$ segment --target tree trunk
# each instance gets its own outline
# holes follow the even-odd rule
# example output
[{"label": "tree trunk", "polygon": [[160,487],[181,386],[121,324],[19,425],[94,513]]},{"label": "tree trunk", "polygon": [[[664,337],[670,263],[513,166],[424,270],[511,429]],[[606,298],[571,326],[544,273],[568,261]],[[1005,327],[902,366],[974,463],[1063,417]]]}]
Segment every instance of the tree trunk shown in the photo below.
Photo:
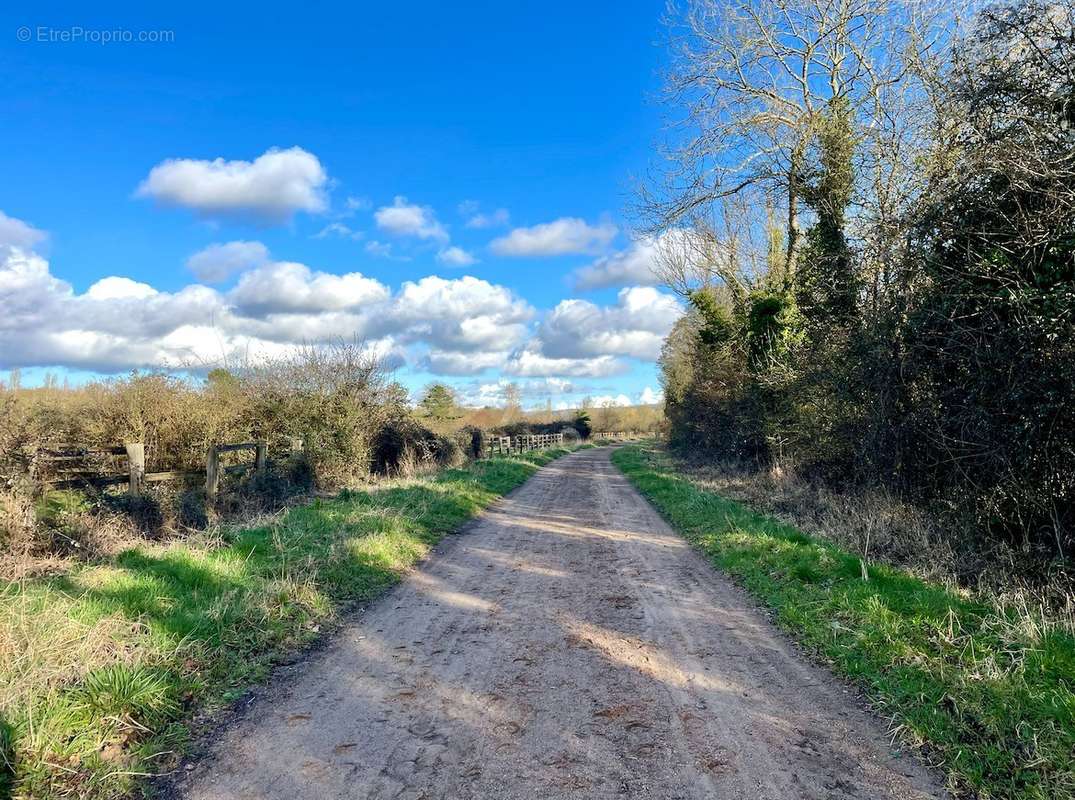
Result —
[{"label": "tree trunk", "polygon": [[788,177],[788,194],[787,247],[785,274],[785,286],[788,291],[793,289],[796,282],[796,271],[801,235],[799,224],[798,205],[800,197],[799,179],[802,156],[801,147],[796,147],[792,154]]}]

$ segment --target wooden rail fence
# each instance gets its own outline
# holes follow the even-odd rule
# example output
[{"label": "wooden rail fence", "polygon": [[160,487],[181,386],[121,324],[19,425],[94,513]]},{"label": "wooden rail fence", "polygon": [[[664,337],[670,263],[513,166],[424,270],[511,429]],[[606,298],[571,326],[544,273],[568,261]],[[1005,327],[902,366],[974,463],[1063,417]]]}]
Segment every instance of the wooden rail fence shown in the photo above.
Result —
[{"label": "wooden rail fence", "polygon": [[[248,472],[265,473],[268,463],[268,444],[264,439],[250,442],[217,444],[208,448],[204,471],[182,470],[147,472],[144,442],[129,442],[121,446],[96,448],[69,444],[53,444],[39,449],[35,464],[34,473],[45,472],[44,483],[55,488],[127,484],[129,495],[136,497],[141,495],[147,483],[175,480],[204,476],[206,496],[211,500],[218,496],[222,475]],[[564,445],[564,433],[488,437],[483,453],[484,457],[513,454]],[[643,434],[633,431],[599,431],[592,434],[591,438],[598,441],[614,441],[640,438]],[[252,451],[253,461],[221,466],[221,454],[241,451]],[[301,459],[304,454],[302,439],[294,438],[290,440],[289,459]],[[122,458],[126,460],[126,470],[120,471]]]},{"label": "wooden rail fence", "polygon": [[[42,482],[54,488],[68,488],[88,486],[101,487],[126,483],[131,497],[142,495],[146,483],[198,477],[204,475],[207,498],[212,499],[218,495],[221,475],[248,472],[264,473],[268,465],[268,443],[262,440],[251,442],[218,444],[207,449],[205,471],[182,470],[146,472],[145,443],[131,442],[119,447],[90,448],[73,445],[53,444],[39,450],[34,471],[46,473]],[[221,454],[247,450],[252,451],[254,457],[252,462],[221,466],[220,459]],[[302,439],[294,438],[290,440],[290,459],[302,458],[304,454]],[[118,460],[126,458],[127,470],[119,475]]]},{"label": "wooden rail fence", "polygon": [[635,431],[600,431],[591,433],[591,438],[595,440],[609,441],[630,440],[641,438],[646,434]]},{"label": "wooden rail fence", "polygon": [[558,445],[562,445],[565,437],[562,433],[552,434],[505,436],[494,436],[489,439],[484,455],[488,456],[495,455],[505,455],[539,449],[543,449]]}]

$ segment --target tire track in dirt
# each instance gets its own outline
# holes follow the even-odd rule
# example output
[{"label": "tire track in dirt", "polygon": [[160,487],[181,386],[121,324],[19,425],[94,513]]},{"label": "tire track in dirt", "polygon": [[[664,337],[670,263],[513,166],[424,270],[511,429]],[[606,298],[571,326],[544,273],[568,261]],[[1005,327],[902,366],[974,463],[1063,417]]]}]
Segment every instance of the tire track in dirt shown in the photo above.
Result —
[{"label": "tire track in dirt", "polygon": [[892,754],[882,723],[858,708],[838,680],[805,662],[732,585],[668,527],[610,463],[608,447],[577,452],[541,469],[527,484],[492,507],[461,536],[451,537],[398,587],[351,624],[297,676],[280,681],[212,745],[210,754],[175,787],[188,800],[332,798],[404,799],[511,798],[834,798],[915,800],[945,796],[937,779],[913,759]]}]

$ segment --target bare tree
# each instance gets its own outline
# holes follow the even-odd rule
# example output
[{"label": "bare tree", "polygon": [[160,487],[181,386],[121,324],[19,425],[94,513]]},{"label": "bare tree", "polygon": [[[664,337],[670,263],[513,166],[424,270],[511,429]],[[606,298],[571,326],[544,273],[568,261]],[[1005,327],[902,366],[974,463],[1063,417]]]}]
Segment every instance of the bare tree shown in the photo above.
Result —
[{"label": "bare tree", "polygon": [[[851,109],[856,140],[876,143],[875,153],[903,136],[891,99],[915,76],[937,46],[942,4],[920,4],[911,0],[690,0],[683,12],[672,9],[673,65],[668,76],[668,100],[683,113],[674,122],[666,172],[642,191],[642,211],[650,233],[683,227],[699,229],[699,219],[712,218],[714,206],[731,197],[747,196],[757,211],[768,201],[784,211],[785,225],[783,275],[792,282],[802,244],[801,210],[810,180],[815,136],[825,116],[837,101]],[[893,169],[890,162],[869,171],[876,180]],[[719,218],[727,207],[716,209]]]},{"label": "bare tree", "polygon": [[521,418],[522,414],[521,404],[522,394],[519,385],[513,382],[505,385],[503,390],[505,419],[508,421],[516,421]]}]

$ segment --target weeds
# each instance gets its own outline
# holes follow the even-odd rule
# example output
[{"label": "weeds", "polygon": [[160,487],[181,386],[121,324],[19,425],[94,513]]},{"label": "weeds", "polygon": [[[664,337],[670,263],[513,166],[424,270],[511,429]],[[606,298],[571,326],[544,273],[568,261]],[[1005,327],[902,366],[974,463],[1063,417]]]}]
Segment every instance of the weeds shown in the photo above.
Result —
[{"label": "weeds", "polygon": [[267,516],[255,527],[228,529],[163,544],[141,543],[93,565],[82,565],[61,576],[0,584],[0,795],[21,798],[114,798],[130,793],[139,774],[156,772],[175,763],[187,744],[192,713],[226,704],[266,677],[274,663],[324,632],[347,607],[372,599],[397,580],[441,538],[497,498],[524,482],[540,466],[567,451],[557,450],[478,462],[418,479],[391,481]]},{"label": "weeds", "polygon": [[1075,788],[1075,638],[1062,622],[1019,607],[945,588],[884,564],[871,564],[864,582],[860,556],[704,489],[680,475],[655,450],[634,446],[616,451],[612,460],[677,529],[775,612],[775,620],[842,674],[856,681],[903,741],[920,747],[946,768],[955,791],[985,798],[1072,798]]}]

